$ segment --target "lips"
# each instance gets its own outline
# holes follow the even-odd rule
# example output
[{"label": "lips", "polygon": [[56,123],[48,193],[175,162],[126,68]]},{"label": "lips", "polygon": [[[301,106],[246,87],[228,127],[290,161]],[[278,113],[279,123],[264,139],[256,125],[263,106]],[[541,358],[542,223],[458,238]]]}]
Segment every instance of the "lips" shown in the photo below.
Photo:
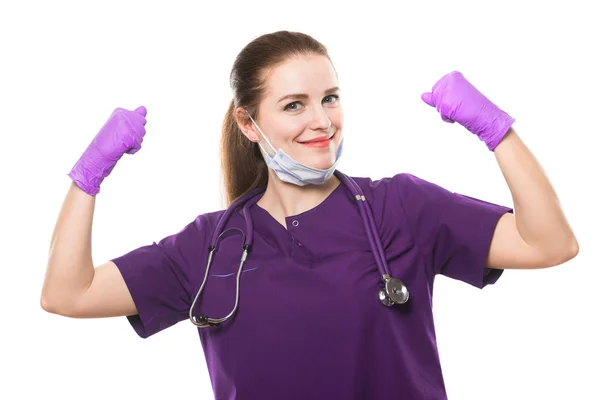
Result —
[{"label": "lips", "polygon": [[299,142],[303,144],[312,143],[323,142],[328,140],[332,138],[334,135],[329,136],[325,135],[311,140],[309,141]]}]

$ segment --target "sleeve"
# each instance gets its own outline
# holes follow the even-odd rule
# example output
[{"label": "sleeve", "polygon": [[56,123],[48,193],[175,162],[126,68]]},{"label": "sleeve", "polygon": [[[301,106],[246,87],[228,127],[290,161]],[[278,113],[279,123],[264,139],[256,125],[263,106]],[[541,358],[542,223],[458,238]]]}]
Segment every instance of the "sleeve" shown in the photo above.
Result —
[{"label": "sleeve", "polygon": [[512,208],[492,203],[450,191],[440,186],[412,175],[404,173],[395,175],[399,197],[412,235],[416,243],[424,253],[431,276],[438,274],[462,281],[479,288],[495,283],[502,274],[504,270],[484,268],[497,222],[505,212],[514,212]]},{"label": "sleeve", "polygon": [[143,246],[111,260],[116,264],[129,290],[139,314],[127,316],[129,322],[137,334],[142,338],[146,338],[187,318],[191,300],[190,292],[192,273],[192,267],[198,266],[202,256],[205,242],[205,228],[202,217],[198,217],[195,221],[189,224],[177,233],[166,237],[158,242]]}]

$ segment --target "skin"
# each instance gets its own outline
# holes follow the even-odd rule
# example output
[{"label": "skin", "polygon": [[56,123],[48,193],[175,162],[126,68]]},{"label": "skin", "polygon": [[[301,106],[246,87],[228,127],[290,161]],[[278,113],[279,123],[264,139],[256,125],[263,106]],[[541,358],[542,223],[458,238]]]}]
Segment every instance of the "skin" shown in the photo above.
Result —
[{"label": "skin", "polygon": [[[544,268],[561,264],[575,257],[579,250],[578,243],[562,211],[557,197],[541,166],[512,128],[496,148],[495,155],[514,200],[514,214],[507,213],[501,217],[494,232],[486,264],[488,268],[505,269],[531,269]],[[334,162],[342,135],[343,117],[341,105],[326,96],[325,90],[337,86],[337,75],[327,57],[312,55],[294,58],[273,69],[267,80],[267,92],[259,105],[259,118],[257,123],[274,147],[282,149],[297,160],[315,168],[328,168]],[[270,168],[269,179],[265,194],[257,204],[266,210],[286,228],[285,217],[295,215],[315,207],[325,199],[340,183],[334,175],[324,186],[312,185],[301,187],[280,181]],[[298,143],[325,133],[330,123],[338,131],[330,148],[320,149],[311,148]],[[236,117],[243,134],[251,141],[262,140],[262,135],[247,117],[243,109],[237,108]],[[277,103],[280,98],[291,93],[306,93],[308,97],[292,106],[293,110],[283,108],[293,100]]]},{"label": "skin", "polygon": [[[259,105],[258,117],[255,121],[276,151],[280,148],[296,160],[309,166],[320,169],[328,169],[334,162],[343,136],[343,111],[339,98],[339,90],[325,93],[327,90],[339,86],[336,72],[327,57],[319,55],[307,55],[293,58],[270,70],[266,82],[267,89]],[[339,179],[333,175],[324,185],[307,185],[302,187],[282,181],[278,178],[274,171],[269,168],[269,177],[266,191],[257,204],[268,212],[286,228],[285,217],[296,215],[315,207],[325,199],[340,183]],[[241,131],[250,141],[260,143],[263,149],[273,152],[260,132],[248,117],[244,109],[239,106],[236,112],[236,118]],[[335,136],[327,148],[310,147],[300,143],[324,135],[330,135],[335,132]],[[279,101],[285,95],[304,93],[307,98],[289,98]]]},{"label": "skin", "polygon": [[494,154],[512,196],[513,202],[514,214],[506,213],[499,220],[493,235],[486,266],[498,269],[538,269],[560,265],[573,258],[579,253],[579,245],[563,211],[559,199],[541,165],[513,128],[511,127],[501,142],[495,149]]},{"label": "skin", "polygon": [[[499,220],[493,235],[486,266],[490,268],[517,269],[536,269],[559,265],[575,257],[579,250],[579,245],[561,208],[559,200],[541,166],[514,130],[510,128],[509,132],[495,150],[494,154],[513,197],[515,214],[506,213]],[[268,77],[266,94],[259,105],[259,116],[257,122],[274,147],[282,149],[297,160],[315,168],[327,168],[333,164],[342,138],[343,114],[339,101],[324,91],[338,86],[336,72],[326,57],[313,55],[291,59],[273,69]],[[73,183],[70,187],[60,212],[51,240],[47,269],[41,296],[41,307],[48,312],[75,318],[96,318],[138,314],[129,291],[116,265],[110,261],[95,268],[91,255],[91,231],[96,197],[88,195]],[[325,185],[309,185],[301,187],[281,181],[270,168],[268,185],[264,195],[257,204],[268,212],[285,227],[285,217],[298,214],[317,206],[341,183],[334,175]],[[243,109],[236,109],[236,119],[244,135],[253,142],[262,137]],[[334,139],[328,148],[311,148],[299,143],[335,131]],[[292,93],[306,93],[306,99],[294,99],[278,102],[279,98]]]}]

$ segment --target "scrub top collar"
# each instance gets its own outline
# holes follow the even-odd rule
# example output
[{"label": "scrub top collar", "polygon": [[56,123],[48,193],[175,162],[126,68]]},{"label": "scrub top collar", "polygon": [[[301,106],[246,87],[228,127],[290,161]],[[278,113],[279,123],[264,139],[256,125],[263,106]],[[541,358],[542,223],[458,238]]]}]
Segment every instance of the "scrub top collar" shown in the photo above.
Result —
[{"label": "scrub top collar", "polygon": [[348,212],[347,208],[342,205],[347,203],[352,208],[352,201],[351,194],[347,192],[347,199],[343,197],[346,190],[344,185],[341,181],[336,188],[320,203],[314,207],[301,213],[285,217],[286,228],[266,210],[255,203],[251,205],[250,210],[253,221],[255,233],[264,240],[277,252],[284,251],[286,256],[305,261],[315,261],[326,246],[316,239],[317,236],[322,237],[322,235],[314,235],[317,231],[322,232],[328,229],[328,225],[334,224],[340,213]]}]

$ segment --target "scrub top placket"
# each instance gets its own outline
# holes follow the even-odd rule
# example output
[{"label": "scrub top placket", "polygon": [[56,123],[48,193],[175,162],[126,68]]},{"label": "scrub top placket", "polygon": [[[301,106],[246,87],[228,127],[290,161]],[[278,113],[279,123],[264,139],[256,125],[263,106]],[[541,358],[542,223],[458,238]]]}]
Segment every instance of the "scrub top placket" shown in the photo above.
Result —
[{"label": "scrub top placket", "polygon": [[320,236],[319,232],[323,229],[323,224],[328,223],[327,216],[334,217],[326,211],[335,204],[339,201],[341,194],[346,189],[341,182],[323,201],[313,208],[299,214],[285,217],[286,227],[284,227],[264,209],[256,204],[252,206],[252,211],[256,232],[279,250],[284,252],[285,257],[295,264],[308,268],[312,268],[315,261],[315,253],[321,250],[311,248],[311,244],[315,246],[323,245],[322,240],[314,240]]}]

